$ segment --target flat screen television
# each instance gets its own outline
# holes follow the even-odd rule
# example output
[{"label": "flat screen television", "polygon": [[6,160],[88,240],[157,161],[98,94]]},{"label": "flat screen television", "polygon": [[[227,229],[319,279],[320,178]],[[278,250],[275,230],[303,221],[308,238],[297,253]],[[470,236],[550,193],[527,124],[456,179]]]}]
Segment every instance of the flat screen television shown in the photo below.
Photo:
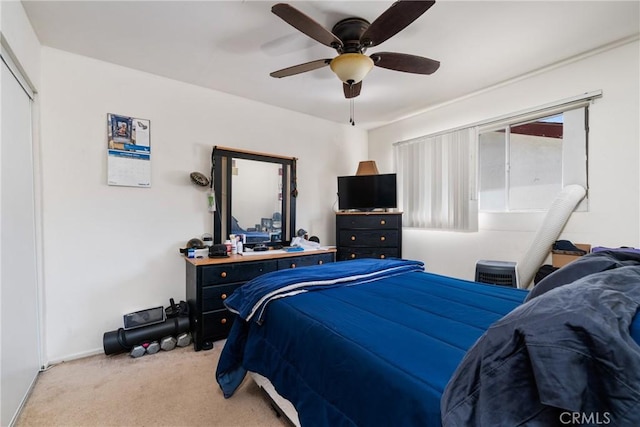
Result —
[{"label": "flat screen television", "polygon": [[353,209],[366,211],[381,208],[397,208],[396,174],[379,174],[373,175],[343,176],[338,177],[338,202],[340,210],[346,210]]}]

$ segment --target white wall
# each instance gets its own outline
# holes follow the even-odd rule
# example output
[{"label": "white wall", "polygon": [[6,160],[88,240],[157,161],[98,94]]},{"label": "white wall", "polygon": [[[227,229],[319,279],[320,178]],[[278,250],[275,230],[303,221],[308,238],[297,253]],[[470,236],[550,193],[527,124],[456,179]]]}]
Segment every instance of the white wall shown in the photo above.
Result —
[{"label": "white wall", "polygon": [[[393,169],[392,143],[485,120],[601,89],[604,95],[590,107],[589,157],[589,211],[573,213],[561,237],[579,243],[607,246],[640,246],[640,192],[639,188],[640,94],[640,47],[637,41],[569,63],[518,80],[432,109],[410,118],[370,131],[369,136],[369,156],[385,169]],[[424,260],[429,271],[469,279],[474,277],[476,260],[481,259],[516,261],[526,251],[543,217],[541,213],[515,213],[511,214],[480,214],[479,233],[459,233],[428,230],[405,229],[403,233],[403,257]]]},{"label": "white wall", "polygon": [[[185,262],[177,251],[191,238],[212,231],[204,190],[189,183],[189,173],[195,170],[209,173],[211,148],[216,145],[298,157],[298,178],[297,225],[320,237],[322,243],[335,243],[333,207],[336,190],[336,176],[353,173],[359,160],[365,158],[367,136],[364,131],[269,106],[45,47],[42,53],[42,145],[44,198],[43,203],[47,358],[51,362],[102,351],[102,333],[121,327],[123,313],[168,303],[170,296],[177,300],[185,298]],[[106,113],[113,113],[149,119],[151,124],[152,187],[148,189],[106,186]]]}]

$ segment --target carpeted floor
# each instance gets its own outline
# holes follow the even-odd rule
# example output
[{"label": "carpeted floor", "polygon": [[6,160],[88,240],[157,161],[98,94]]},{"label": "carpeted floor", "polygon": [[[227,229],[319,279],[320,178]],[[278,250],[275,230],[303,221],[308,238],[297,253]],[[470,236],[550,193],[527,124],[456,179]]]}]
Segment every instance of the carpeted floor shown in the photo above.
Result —
[{"label": "carpeted floor", "polygon": [[212,350],[196,352],[190,346],[133,359],[127,354],[110,356],[98,355],[56,365],[39,375],[34,388],[15,426],[137,426],[240,426],[281,427],[289,425],[284,419],[278,418],[261,391],[248,376],[242,385],[229,400],[224,398],[214,378],[222,343],[217,342]]}]

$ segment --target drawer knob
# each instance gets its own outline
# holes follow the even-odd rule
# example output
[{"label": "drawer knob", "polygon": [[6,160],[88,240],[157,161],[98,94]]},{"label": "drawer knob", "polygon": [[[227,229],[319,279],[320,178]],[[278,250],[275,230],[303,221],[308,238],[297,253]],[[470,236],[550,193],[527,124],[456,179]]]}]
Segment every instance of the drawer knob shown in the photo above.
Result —
[{"label": "drawer knob", "polygon": [[296,268],[296,264],[294,263],[293,262],[290,266],[290,268]]},{"label": "drawer knob", "polygon": [[223,278],[225,278],[227,275],[227,273],[225,272],[221,272],[220,276]]},{"label": "drawer knob", "polygon": [[322,259],[321,261],[320,259],[318,262],[319,265],[322,265],[323,263]]},{"label": "drawer knob", "polygon": [[351,254],[351,258],[354,259],[356,256],[356,254]]},{"label": "drawer knob", "polygon": [[381,236],[380,240],[383,241],[387,240],[386,239],[386,237],[385,236]]},{"label": "drawer knob", "polygon": [[220,321],[221,324],[225,324],[227,323],[227,319],[226,318],[222,318]]},{"label": "drawer knob", "polygon": [[381,220],[380,223],[381,225],[385,225],[386,223],[386,221],[385,220]]},{"label": "drawer knob", "polygon": [[385,259],[385,255],[383,254],[384,255],[380,255],[380,259]]},{"label": "drawer knob", "polygon": [[351,236],[351,240],[354,241],[356,240],[356,237],[355,236]]},{"label": "drawer knob", "polygon": [[227,298],[227,295],[226,294],[222,294],[221,297],[222,301],[223,300]]}]

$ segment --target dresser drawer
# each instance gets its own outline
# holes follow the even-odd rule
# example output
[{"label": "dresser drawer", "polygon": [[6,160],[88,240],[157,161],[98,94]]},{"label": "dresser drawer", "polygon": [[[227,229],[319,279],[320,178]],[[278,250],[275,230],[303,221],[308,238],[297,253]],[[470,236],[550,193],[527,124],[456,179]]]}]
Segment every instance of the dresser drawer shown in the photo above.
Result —
[{"label": "dresser drawer", "polygon": [[365,230],[351,229],[353,230],[340,230],[339,235],[339,246],[397,246],[399,233],[397,229]]},{"label": "dresser drawer", "polygon": [[340,261],[344,261],[363,258],[375,258],[379,259],[396,258],[400,258],[400,252],[398,248],[389,247],[385,248],[381,247],[370,247],[366,248],[339,248],[337,260]]},{"label": "dresser drawer", "polygon": [[231,264],[204,266],[202,270],[202,286],[240,282],[245,282],[257,276],[277,269],[277,261],[265,261],[263,262],[244,262]]},{"label": "dresser drawer", "polygon": [[225,308],[223,303],[226,298],[229,297],[234,290],[242,284],[236,283],[236,284],[213,286],[209,286],[202,289],[202,312],[222,309]]},{"label": "dresser drawer", "polygon": [[323,254],[321,255],[315,255],[303,256],[280,259],[278,261],[278,269],[284,269],[308,266],[319,265],[334,262],[334,254]]},{"label": "dresser drawer", "polygon": [[337,215],[337,226],[339,229],[346,228],[365,228],[369,229],[384,228],[398,228],[400,225],[400,215],[394,215],[382,214],[378,215],[373,214],[371,215]]},{"label": "dresser drawer", "polygon": [[234,321],[236,317],[236,315],[225,309],[223,310],[219,310],[203,314],[202,319],[202,335],[201,339],[204,341],[213,341],[227,337]]}]

